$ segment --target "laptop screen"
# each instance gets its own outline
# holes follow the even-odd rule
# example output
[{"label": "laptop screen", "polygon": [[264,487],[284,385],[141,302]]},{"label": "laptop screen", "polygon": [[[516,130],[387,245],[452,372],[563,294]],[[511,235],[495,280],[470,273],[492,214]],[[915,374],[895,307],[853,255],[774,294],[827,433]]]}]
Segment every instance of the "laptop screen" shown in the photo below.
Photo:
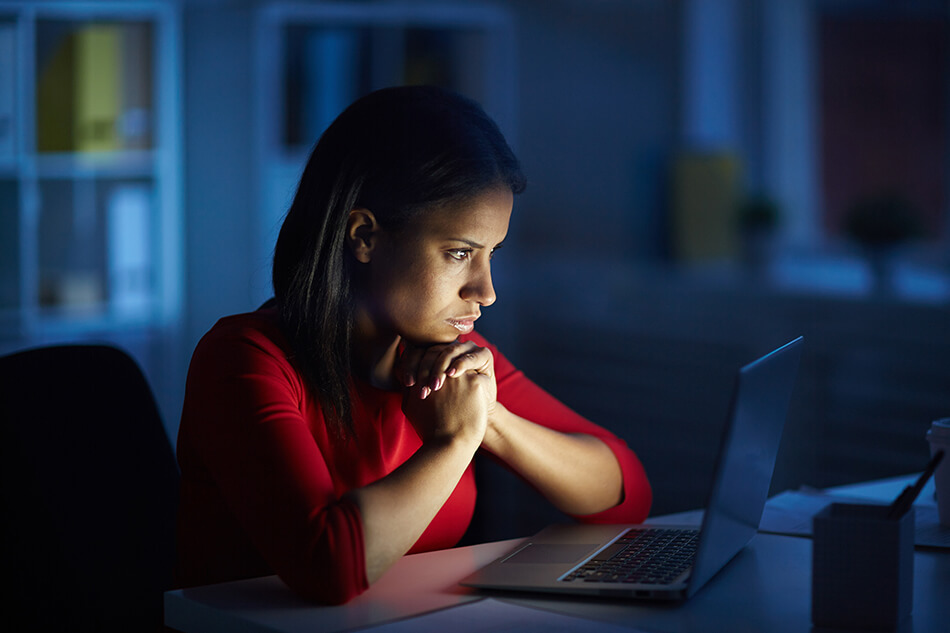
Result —
[{"label": "laptop screen", "polygon": [[701,531],[701,537],[688,590],[690,595],[699,589],[739,551],[743,548],[756,533],[767,496],[801,354],[802,337],[800,337],[739,370],[734,390],[729,419],[723,437]]}]

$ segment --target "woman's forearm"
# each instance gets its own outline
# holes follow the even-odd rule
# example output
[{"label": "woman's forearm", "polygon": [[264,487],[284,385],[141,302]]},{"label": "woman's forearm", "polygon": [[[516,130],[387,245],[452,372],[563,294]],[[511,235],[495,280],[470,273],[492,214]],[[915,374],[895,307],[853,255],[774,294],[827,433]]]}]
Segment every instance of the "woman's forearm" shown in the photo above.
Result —
[{"label": "woman's forearm", "polygon": [[367,580],[372,584],[415,543],[452,493],[470,463],[479,444],[470,437],[458,436],[424,444],[413,456],[389,475],[369,485],[349,493],[360,510],[364,536],[364,552]]},{"label": "woman's forearm", "polygon": [[489,425],[482,446],[506,463],[536,488],[550,501],[563,512],[575,515],[593,514],[617,505],[623,498],[623,482],[621,469],[615,456],[605,443],[590,435],[562,433],[534,423],[511,413],[498,402],[489,420]]}]

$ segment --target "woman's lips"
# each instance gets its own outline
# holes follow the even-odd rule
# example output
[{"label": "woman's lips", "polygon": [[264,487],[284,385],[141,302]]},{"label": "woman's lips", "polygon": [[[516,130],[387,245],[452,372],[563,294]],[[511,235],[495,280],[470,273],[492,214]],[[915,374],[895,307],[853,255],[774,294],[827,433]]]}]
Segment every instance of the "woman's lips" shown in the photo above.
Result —
[{"label": "woman's lips", "polygon": [[447,322],[461,333],[466,334],[473,331],[475,320],[479,317],[475,316],[465,317],[447,319]]}]

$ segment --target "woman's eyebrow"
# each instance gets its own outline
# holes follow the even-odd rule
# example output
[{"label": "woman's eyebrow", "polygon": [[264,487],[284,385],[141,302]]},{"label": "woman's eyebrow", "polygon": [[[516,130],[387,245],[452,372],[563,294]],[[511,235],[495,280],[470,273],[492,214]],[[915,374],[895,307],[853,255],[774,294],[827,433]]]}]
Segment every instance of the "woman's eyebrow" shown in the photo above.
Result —
[{"label": "woman's eyebrow", "polygon": [[477,249],[481,249],[486,248],[482,245],[474,241],[463,238],[449,238],[448,241],[461,242],[473,248]]},{"label": "woman's eyebrow", "polygon": [[[468,239],[462,238],[449,238],[449,241],[454,241],[461,242],[473,248],[478,249],[484,249],[485,246],[477,242]],[[493,247],[494,251],[500,248],[504,245],[504,240]]]}]

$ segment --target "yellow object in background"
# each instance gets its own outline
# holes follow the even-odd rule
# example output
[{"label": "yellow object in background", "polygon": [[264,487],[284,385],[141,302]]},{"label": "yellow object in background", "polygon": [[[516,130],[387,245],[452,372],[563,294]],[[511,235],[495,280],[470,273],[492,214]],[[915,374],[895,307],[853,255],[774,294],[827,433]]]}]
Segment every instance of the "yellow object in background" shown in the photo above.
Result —
[{"label": "yellow object in background", "polygon": [[74,124],[72,112],[74,106],[75,82],[74,58],[75,60],[74,37],[70,36],[63,40],[53,56],[41,68],[37,83],[36,105],[37,149],[41,152],[66,152],[74,150]]},{"label": "yellow object in background", "polygon": [[740,193],[740,162],[732,152],[684,153],[677,158],[674,166],[672,200],[672,246],[676,260],[688,263],[698,263],[735,258],[738,251],[738,241],[736,215]]},{"label": "yellow object in background", "polygon": [[117,150],[121,145],[118,129],[118,121],[121,111],[121,24],[92,23],[65,37],[49,61],[41,68],[37,84],[37,149],[42,152],[88,152]]},{"label": "yellow object in background", "polygon": [[120,28],[115,25],[95,24],[84,28],[76,34],[76,75],[75,144],[77,151],[108,151],[120,148],[117,126],[120,109]]}]

